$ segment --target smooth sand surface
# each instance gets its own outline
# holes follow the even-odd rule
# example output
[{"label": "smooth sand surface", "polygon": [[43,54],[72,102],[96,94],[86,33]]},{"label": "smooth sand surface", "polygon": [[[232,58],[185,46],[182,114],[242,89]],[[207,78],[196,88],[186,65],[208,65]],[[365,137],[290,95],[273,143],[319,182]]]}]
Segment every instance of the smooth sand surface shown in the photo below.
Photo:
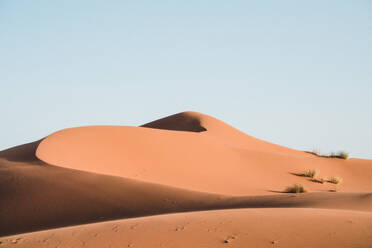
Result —
[{"label": "smooth sand surface", "polygon": [[[97,126],[66,129],[55,133],[39,141],[0,151],[0,237],[0,247],[155,247],[198,247],[216,247],[221,246],[248,247],[372,247],[371,235],[372,191],[372,160],[326,158],[272,144],[247,135],[215,118],[195,112],[184,112],[137,127],[117,126]],[[321,177],[338,176],[344,178],[340,186],[329,183],[320,184],[298,175],[309,169],[318,169]],[[302,183],[310,193],[304,194],[286,194],[282,190],[295,183]],[[140,224],[138,228],[130,229],[134,222]],[[116,230],[112,225],[123,227]],[[338,192],[328,192],[336,188]]]},{"label": "smooth sand surface", "polygon": [[67,247],[95,247],[99,248],[136,247],[236,247],[285,247],[289,248],[308,247],[326,248],[333,247],[347,247],[370,248],[372,243],[372,214],[363,212],[316,209],[270,209],[246,209],[211,211],[173,214],[98,223],[12,236],[0,239],[4,246],[29,248],[38,247]]}]

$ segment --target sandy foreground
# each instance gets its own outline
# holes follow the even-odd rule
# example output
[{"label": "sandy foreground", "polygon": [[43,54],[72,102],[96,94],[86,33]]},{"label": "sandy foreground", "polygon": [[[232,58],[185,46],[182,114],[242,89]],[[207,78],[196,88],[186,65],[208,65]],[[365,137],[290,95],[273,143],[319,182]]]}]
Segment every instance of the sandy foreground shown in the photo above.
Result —
[{"label": "sandy foreground", "polygon": [[223,210],[161,215],[75,226],[38,232],[17,235],[4,238],[2,240],[4,246],[14,247],[269,247],[371,247],[372,241],[372,214],[363,212],[325,209],[281,208],[272,209],[253,208],[249,209]]},{"label": "sandy foreground", "polygon": [[[195,112],[184,112],[137,127],[117,126],[97,126],[66,129],[52,134],[42,140],[1,151],[0,158],[0,247],[261,247],[372,247],[372,160],[326,158],[269,143],[247,135],[215,118]],[[321,184],[299,174],[309,169],[318,169],[318,178],[342,177],[343,181],[339,186],[328,182]],[[309,192],[304,194],[293,194],[283,193],[284,188],[295,183],[302,183]]]}]

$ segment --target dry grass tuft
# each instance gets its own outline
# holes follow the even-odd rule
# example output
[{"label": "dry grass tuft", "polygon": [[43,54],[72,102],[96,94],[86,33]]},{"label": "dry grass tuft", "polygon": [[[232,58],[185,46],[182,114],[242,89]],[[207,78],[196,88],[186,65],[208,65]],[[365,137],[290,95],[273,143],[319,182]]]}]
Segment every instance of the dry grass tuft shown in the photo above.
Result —
[{"label": "dry grass tuft", "polygon": [[288,193],[303,193],[307,192],[303,185],[299,184],[293,184],[295,185],[286,188],[285,192]]},{"label": "dry grass tuft", "polygon": [[307,177],[314,178],[316,178],[314,177],[320,173],[315,169],[311,169],[310,171],[310,169],[303,174],[303,175]]},{"label": "dry grass tuft", "polygon": [[321,184],[323,184],[328,180],[325,178],[322,178],[318,179]]},{"label": "dry grass tuft", "polygon": [[336,184],[340,184],[342,182],[342,178],[338,177],[332,177],[327,181],[330,183]]},{"label": "dry grass tuft", "polygon": [[328,181],[327,180],[326,178],[318,178],[316,179],[311,179],[312,182],[314,182],[323,184]]},{"label": "dry grass tuft", "polygon": [[340,151],[336,153],[332,153],[330,156],[330,157],[344,159],[348,159],[349,155],[350,154],[344,151]]},{"label": "dry grass tuft", "polygon": [[331,154],[323,154],[318,151],[318,150],[315,150],[311,151],[305,151],[308,153],[315,155],[319,157],[329,158],[333,158],[348,159],[349,157],[349,153],[344,151],[340,151],[336,153],[332,152]]}]

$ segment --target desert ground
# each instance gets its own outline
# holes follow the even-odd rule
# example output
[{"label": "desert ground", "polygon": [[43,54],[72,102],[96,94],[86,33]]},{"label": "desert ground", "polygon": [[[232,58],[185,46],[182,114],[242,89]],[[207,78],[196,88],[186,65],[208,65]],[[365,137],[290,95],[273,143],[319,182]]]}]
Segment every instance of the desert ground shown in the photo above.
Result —
[{"label": "desert ground", "polygon": [[[0,152],[0,247],[164,247],[332,247],[372,247],[372,160],[349,158],[328,157],[288,148],[254,138],[211,116],[191,111],[177,114],[136,127],[128,126],[87,126],[61,130],[37,141],[8,149]],[[303,193],[287,193],[286,188],[295,184],[301,184],[307,192]],[[313,178],[305,173],[310,170],[317,171]],[[340,178],[337,184],[332,178]]]}]

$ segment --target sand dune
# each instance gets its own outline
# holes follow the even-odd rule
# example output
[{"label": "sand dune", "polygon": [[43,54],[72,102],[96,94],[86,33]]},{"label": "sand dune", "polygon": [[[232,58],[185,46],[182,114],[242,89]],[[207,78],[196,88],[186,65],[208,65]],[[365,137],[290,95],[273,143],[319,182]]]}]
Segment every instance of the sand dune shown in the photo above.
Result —
[{"label": "sand dune", "polygon": [[[371,247],[371,238],[366,230],[371,229],[372,195],[372,160],[325,158],[291,149],[260,140],[245,134],[223,122],[212,117],[195,112],[184,112],[137,127],[119,126],[95,126],[66,129],[52,134],[39,141],[0,151],[0,228],[0,246],[41,247],[122,247],[128,245],[135,247],[149,247],[158,244],[164,247],[188,247],[193,246],[214,247],[232,245],[239,247],[252,245],[262,247],[327,247]],[[318,169],[323,177],[339,176],[343,178],[343,183],[337,187],[338,192],[328,192],[336,186],[330,183],[321,184],[296,175],[308,169]],[[285,187],[294,183],[302,183],[310,192],[305,194],[282,194]],[[181,228],[184,219],[188,219],[188,228]],[[139,222],[139,228],[134,231],[129,227]],[[224,240],[230,235],[235,236],[225,244]],[[278,237],[280,243],[269,243]],[[123,226],[119,232],[113,225]],[[4,235],[20,234],[11,238]],[[299,238],[291,238],[293,232]],[[118,220],[114,222],[101,222],[108,220]],[[61,229],[50,228],[65,227]]]},{"label": "sand dune", "polygon": [[[139,127],[103,126],[85,127],[68,129],[52,134],[41,142],[37,149],[37,157],[46,162],[58,166],[103,174],[119,176],[199,191],[223,194],[242,195],[253,195],[270,194],[274,191],[279,191],[291,184],[301,181],[310,191],[326,191],[331,189],[332,185],[320,185],[303,178],[299,178],[290,173],[298,173],[308,169],[316,168],[325,176],[341,176],[344,180],[342,191],[355,192],[372,192],[372,185],[369,181],[372,177],[371,162],[357,159],[346,160],[322,158],[307,153],[286,148],[256,139],[242,133],[236,129],[214,118],[193,112],[181,114],[169,117],[145,126],[161,127],[172,129],[182,120],[182,129],[187,130],[186,124],[190,124],[189,130],[197,129],[195,125],[197,119],[200,124],[207,131],[199,132],[174,131]],[[192,121],[184,121],[188,116]]]},{"label": "sand dune", "polygon": [[306,209],[242,209],[173,214],[98,223],[94,224],[64,228],[7,237],[2,239],[3,246],[28,248],[39,247],[93,247],[102,248],[109,247],[113,248],[124,247],[209,247],[213,248],[222,247],[283,247],[292,248],[303,247],[309,248],[350,247],[367,248],[371,247],[372,239],[370,232],[372,228],[372,214],[363,212],[332,210]]},{"label": "sand dune", "polygon": [[27,232],[57,227],[115,219],[143,216],[166,213],[235,208],[252,208],[285,207],[329,208],[368,211],[372,211],[372,193],[344,193],[316,192],[302,195],[275,194],[263,196],[247,196],[237,197],[193,191],[126,178],[103,175],[53,166],[44,163],[36,164],[27,164],[16,162],[8,162],[0,161],[1,170],[0,177],[1,200],[0,205],[1,210],[0,215],[1,222],[0,229],[0,236],[15,233]]}]

